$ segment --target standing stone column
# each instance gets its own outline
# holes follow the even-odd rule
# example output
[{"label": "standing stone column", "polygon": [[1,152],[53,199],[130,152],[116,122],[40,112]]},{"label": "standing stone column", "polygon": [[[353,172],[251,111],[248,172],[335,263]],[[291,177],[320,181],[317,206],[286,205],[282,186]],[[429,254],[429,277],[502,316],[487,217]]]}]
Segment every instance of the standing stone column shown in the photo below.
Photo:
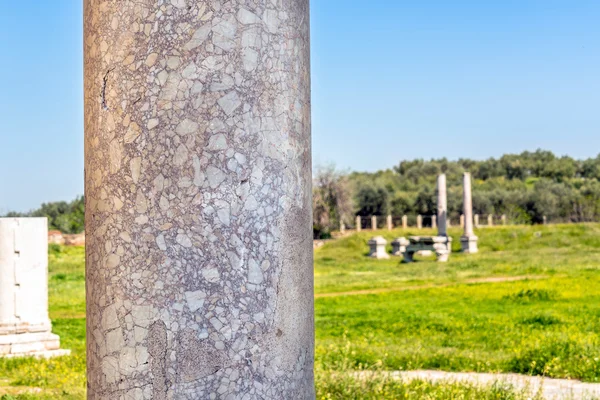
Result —
[{"label": "standing stone column", "polygon": [[340,220],[340,232],[341,234],[345,234],[346,228],[346,226],[343,220]]},{"label": "standing stone column", "polygon": [[313,384],[314,330],[312,241],[309,34],[309,1],[175,0],[161,2],[84,0],[86,221],[87,237],[87,358],[89,399],[133,398],[137,399],[284,398],[315,399]]},{"label": "standing stone column", "polygon": [[447,236],[447,222],[446,224],[447,216],[447,190],[446,175],[442,174],[438,176],[437,185],[437,214],[438,232],[438,236]]},{"label": "standing stone column", "polygon": [[431,219],[432,221],[432,229],[437,229],[437,217],[436,215],[432,215]]},{"label": "standing stone column", "polygon": [[417,218],[417,229],[422,229],[423,225],[423,219],[422,215],[418,215]]},{"label": "standing stone column", "polygon": [[505,214],[504,213],[501,217],[502,225],[506,225],[507,223],[507,218]]},{"label": "standing stone column", "polygon": [[377,230],[377,216],[372,216],[371,219],[371,228],[373,231]]},{"label": "standing stone column", "polygon": [[471,186],[471,177],[470,173],[465,173],[463,179],[463,199],[464,233],[461,239],[461,243],[462,251],[466,253],[477,253],[478,249],[477,245],[478,237],[474,234],[473,225],[472,191]]},{"label": "standing stone column", "polygon": [[494,226],[494,221],[493,216],[494,215],[490,214],[488,216],[488,226]]},{"label": "standing stone column", "polygon": [[60,350],[60,338],[51,332],[51,322],[48,315],[48,224],[46,218],[0,218],[0,357],[21,357],[25,356],[48,357],[68,355],[70,350]]},{"label": "standing stone column", "polygon": [[403,229],[407,229],[408,227],[408,216],[406,215],[405,214],[402,218],[402,225]]},{"label": "standing stone column", "polygon": [[356,226],[356,230],[357,232],[361,232],[362,228],[362,221],[360,216],[356,216],[356,220],[355,222]]}]

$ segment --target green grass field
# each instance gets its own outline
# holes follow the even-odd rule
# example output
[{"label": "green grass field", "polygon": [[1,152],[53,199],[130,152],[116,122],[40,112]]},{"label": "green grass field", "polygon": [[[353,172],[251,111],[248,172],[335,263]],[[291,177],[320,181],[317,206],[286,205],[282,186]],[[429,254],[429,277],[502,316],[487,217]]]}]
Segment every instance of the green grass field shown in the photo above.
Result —
[{"label": "green grass field", "polygon": [[[581,379],[592,382],[600,381],[600,288],[600,224],[534,227],[498,227],[479,230],[481,252],[476,255],[460,255],[459,230],[452,230],[455,251],[448,264],[439,264],[432,259],[418,259],[414,264],[403,264],[399,258],[372,260],[367,257],[367,241],[373,233],[365,232],[331,242],[315,251],[317,387],[319,399],[525,399],[533,396],[501,385],[484,389],[456,383],[403,382],[387,378],[378,372],[385,370],[436,369],[453,371],[507,372]],[[82,399],[85,393],[85,343],[84,262],[83,248],[53,248],[50,253],[50,312],[55,332],[61,336],[63,347],[73,349],[73,356],[46,361],[30,360],[0,360],[0,393],[3,399]],[[394,237],[434,233],[398,230],[393,232],[380,231],[390,242]],[[374,371],[368,379],[356,376],[355,370]]]}]

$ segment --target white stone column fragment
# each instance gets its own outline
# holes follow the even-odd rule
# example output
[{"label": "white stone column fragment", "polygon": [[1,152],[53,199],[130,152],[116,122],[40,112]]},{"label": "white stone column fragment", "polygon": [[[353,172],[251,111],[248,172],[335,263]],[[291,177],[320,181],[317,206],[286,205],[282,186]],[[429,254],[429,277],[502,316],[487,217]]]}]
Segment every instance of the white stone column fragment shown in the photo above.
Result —
[{"label": "white stone column fragment", "polygon": [[202,399],[281,398],[314,399],[314,332],[311,182],[309,0],[279,1],[219,0],[124,1],[84,0],[86,222],[87,238],[87,358],[89,399]]},{"label": "white stone column fragment", "polygon": [[504,213],[501,217],[502,225],[506,225],[507,223],[507,217]]},{"label": "white stone column fragment", "polygon": [[389,231],[393,230],[393,220],[391,215],[388,215],[387,218],[387,228]]},{"label": "white stone column fragment", "polygon": [[422,215],[418,215],[417,218],[417,229],[422,229],[423,225],[423,219]]},{"label": "white stone column fragment", "polygon": [[493,225],[494,227],[494,219],[492,214],[489,214],[488,217],[488,226],[492,227]]},{"label": "white stone column fragment", "polygon": [[403,229],[407,229],[408,227],[408,216],[406,215],[405,214],[402,218],[402,225]]},{"label": "white stone column fragment", "polygon": [[372,216],[371,219],[371,228],[373,231],[377,230],[377,216]]},{"label": "white stone column fragment", "polygon": [[355,222],[356,226],[356,230],[357,232],[361,232],[362,228],[362,221],[360,216],[356,216],[356,220]]},{"label": "white stone column fragment", "polygon": [[[464,233],[461,239],[461,247],[463,252],[468,253],[478,253],[478,245],[477,247],[478,237],[474,234],[473,223],[473,216],[471,178],[470,173],[465,173],[463,179],[463,199]],[[476,223],[478,225],[478,217]]]},{"label": "white stone column fragment", "polygon": [[69,350],[60,350],[60,338],[51,332],[51,324],[48,314],[48,226],[46,218],[0,218],[0,357],[18,357],[25,356],[48,357],[71,354]]},{"label": "white stone column fragment", "polygon": [[447,190],[446,175],[442,174],[438,176],[437,183],[437,214],[438,232],[438,236],[447,236],[447,222],[446,224],[447,216]]},{"label": "white stone column fragment", "polygon": [[370,252],[369,257],[377,259],[389,259],[390,257],[386,250],[387,241],[381,236],[376,236],[371,239],[368,243],[370,248]]}]

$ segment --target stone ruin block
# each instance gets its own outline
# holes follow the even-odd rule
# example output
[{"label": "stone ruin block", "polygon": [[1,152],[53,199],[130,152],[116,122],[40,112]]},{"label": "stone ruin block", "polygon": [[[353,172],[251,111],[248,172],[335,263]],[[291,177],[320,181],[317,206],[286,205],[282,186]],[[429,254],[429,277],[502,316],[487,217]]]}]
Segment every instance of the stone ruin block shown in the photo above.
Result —
[{"label": "stone ruin block", "polygon": [[16,357],[23,356],[46,357],[59,356],[71,354],[69,350],[60,350],[60,338],[51,332],[51,324],[48,314],[48,233],[46,218],[0,218],[0,357]]}]

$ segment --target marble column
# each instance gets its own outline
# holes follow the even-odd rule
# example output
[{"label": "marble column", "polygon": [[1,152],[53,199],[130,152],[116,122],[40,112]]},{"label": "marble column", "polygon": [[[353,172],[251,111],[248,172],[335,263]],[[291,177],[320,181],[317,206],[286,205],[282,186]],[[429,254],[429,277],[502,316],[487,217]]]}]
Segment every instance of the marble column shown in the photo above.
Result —
[{"label": "marble column", "polygon": [[406,215],[405,214],[402,218],[402,225],[403,229],[407,229],[408,227],[408,216]]},{"label": "marble column", "polygon": [[494,226],[494,219],[492,214],[489,214],[488,217],[488,226]]},{"label": "marble column", "polygon": [[438,232],[438,236],[447,236],[447,222],[446,224],[447,216],[447,190],[446,175],[442,174],[438,176],[437,185],[437,216]]},{"label": "marble column", "polygon": [[340,232],[341,234],[345,234],[346,228],[346,226],[342,219],[340,222]]},{"label": "marble column", "polygon": [[393,230],[393,220],[391,215],[388,215],[387,218],[387,227],[389,231]]},{"label": "marble column", "polygon": [[466,253],[478,253],[478,245],[477,247],[478,237],[474,234],[473,223],[472,191],[471,177],[470,173],[465,173],[463,179],[463,199],[464,233],[461,239],[461,243],[462,251]]},{"label": "marble column", "polygon": [[84,0],[86,250],[88,399],[170,399],[315,398],[313,370],[314,336],[311,182],[309,0],[281,1],[217,0],[209,2],[194,0],[146,1]]},{"label": "marble column", "polygon": [[48,224],[46,218],[0,218],[0,357],[48,357],[68,355],[70,350],[60,350],[60,338],[51,332],[51,324],[48,313]]},{"label": "marble column", "polygon": [[431,219],[432,221],[432,229],[437,229],[437,217],[436,215],[432,215]]},{"label": "marble column", "polygon": [[362,221],[361,216],[356,216],[356,220],[355,222],[356,226],[356,230],[357,232],[361,232],[362,228]]},{"label": "marble column", "polygon": [[507,223],[507,219],[506,215],[503,214],[501,217],[502,225],[506,225]]},{"label": "marble column", "polygon": [[418,215],[417,218],[417,229],[422,229],[423,225],[423,219],[422,215]]},{"label": "marble column", "polygon": [[373,231],[377,230],[377,216],[372,216],[371,219],[371,228]]}]

